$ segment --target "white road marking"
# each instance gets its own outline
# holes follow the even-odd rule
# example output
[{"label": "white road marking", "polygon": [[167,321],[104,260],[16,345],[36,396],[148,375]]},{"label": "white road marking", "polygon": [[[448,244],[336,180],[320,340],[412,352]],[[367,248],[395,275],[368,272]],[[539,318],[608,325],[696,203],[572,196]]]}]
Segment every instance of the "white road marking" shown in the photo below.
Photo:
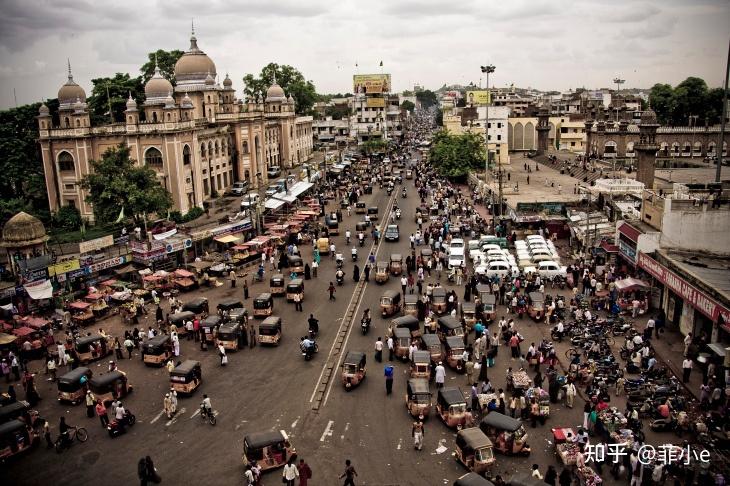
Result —
[{"label": "white road marking", "polygon": [[161,418],[164,413],[164,410],[161,410],[150,422],[151,424],[156,422]]},{"label": "white road marking", "polygon": [[298,416],[296,420],[291,424],[291,428],[294,429],[297,425],[300,418],[300,416]]},{"label": "white road marking", "polygon": [[320,438],[320,442],[324,442],[326,437],[328,436],[332,436],[332,427],[334,423],[334,421],[330,420],[327,425],[323,433]]},{"label": "white road marking", "polygon": [[399,440],[397,446],[397,450],[400,450],[402,447],[402,438],[399,438]]},{"label": "white road marking", "polygon": [[193,414],[194,415],[191,415],[190,419],[194,419],[200,412],[200,411],[199,407]]},{"label": "white road marking", "polygon": [[183,407],[174,415],[172,419],[168,420],[165,425],[167,427],[177,422],[178,418],[182,416],[182,414],[184,414],[186,410],[187,409]]}]

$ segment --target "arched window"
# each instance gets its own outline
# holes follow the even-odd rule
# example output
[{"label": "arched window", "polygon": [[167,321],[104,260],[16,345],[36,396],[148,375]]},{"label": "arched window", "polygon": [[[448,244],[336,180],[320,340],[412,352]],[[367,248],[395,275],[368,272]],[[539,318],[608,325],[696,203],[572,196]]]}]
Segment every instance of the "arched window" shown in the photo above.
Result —
[{"label": "arched window", "polygon": [[73,156],[69,153],[64,151],[60,153],[58,157],[58,161],[59,171],[64,172],[75,172],[75,168]]},{"label": "arched window", "polygon": [[211,102],[211,98],[209,94],[207,97],[207,102],[209,103]]},{"label": "arched window", "polygon": [[690,153],[691,149],[691,145],[690,142],[686,141],[684,144],[682,152],[685,153]]},{"label": "arched window", "polygon": [[169,113],[167,113],[166,116],[168,123],[171,119],[171,114]]},{"label": "arched window", "polygon": [[191,151],[188,145],[185,145],[183,149],[183,164],[188,166],[191,162]]},{"label": "arched window", "polygon": [[208,112],[208,117],[212,117],[212,111],[209,107]]},{"label": "arched window", "polygon": [[678,142],[674,142],[672,145],[672,153],[678,154],[679,152],[679,144]]},{"label": "arched window", "polygon": [[76,119],[76,127],[80,127],[81,124],[79,119]]},{"label": "arched window", "polygon": [[247,141],[243,141],[242,146],[242,154],[248,154],[249,152],[248,143]]},{"label": "arched window", "polygon": [[215,151],[215,155],[218,156],[220,152],[219,148],[219,144],[218,141],[216,141],[214,147]]},{"label": "arched window", "polygon": [[214,152],[212,143],[210,141],[208,144],[208,150],[209,156],[212,158],[214,156]]},{"label": "arched window", "polygon": [[65,128],[69,128],[70,126],[70,122],[69,117],[65,117],[64,120],[64,126]]},{"label": "arched window", "polygon": [[205,143],[201,143],[200,149],[201,151],[201,157],[202,159],[206,159],[207,157],[206,147]]},{"label": "arched window", "polygon": [[153,112],[152,115],[152,119],[153,123],[156,123],[158,121],[157,112]]},{"label": "arched window", "polygon": [[162,154],[157,148],[151,147],[145,153],[144,160],[145,158],[145,164],[151,167],[156,170],[161,170],[163,165]]}]

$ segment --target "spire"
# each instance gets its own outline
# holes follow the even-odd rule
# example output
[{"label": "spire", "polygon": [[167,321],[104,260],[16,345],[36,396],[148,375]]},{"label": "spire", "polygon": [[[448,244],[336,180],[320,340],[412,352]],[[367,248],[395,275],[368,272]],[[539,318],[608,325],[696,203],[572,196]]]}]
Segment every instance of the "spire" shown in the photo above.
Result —
[{"label": "spire", "polygon": [[194,21],[195,20],[191,19],[191,30],[190,47],[190,51],[191,51],[195,52],[200,50],[199,49],[197,45],[197,40],[195,34],[194,25]]},{"label": "spire", "polygon": [[276,72],[274,69],[273,76],[273,83],[271,84],[276,85],[277,83],[276,76]]},{"label": "spire", "polygon": [[194,24],[194,20],[195,19],[191,18],[191,34],[194,38],[195,35]]},{"label": "spire", "polygon": [[73,80],[73,79],[70,62],[70,58],[67,58],[68,70],[68,77],[69,81]]}]

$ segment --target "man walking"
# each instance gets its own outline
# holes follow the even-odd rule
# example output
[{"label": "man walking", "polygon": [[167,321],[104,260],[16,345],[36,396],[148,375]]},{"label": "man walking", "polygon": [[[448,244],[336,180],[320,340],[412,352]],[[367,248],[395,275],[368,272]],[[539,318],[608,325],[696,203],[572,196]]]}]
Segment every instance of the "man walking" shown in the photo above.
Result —
[{"label": "man walking", "polygon": [[435,380],[437,389],[443,388],[445,380],[445,369],[442,363],[443,362],[439,362],[435,369]]},{"label": "man walking", "polygon": [[355,486],[354,479],[358,474],[356,472],[349,459],[348,458],[345,462],[346,467],[344,473],[338,478],[341,479],[345,478],[345,483],[344,481],[343,486]]},{"label": "man walking", "polygon": [[300,294],[297,293],[294,295],[295,311],[299,311],[301,312],[303,311],[301,302],[301,298]]},{"label": "man walking", "polygon": [[378,362],[382,362],[383,343],[381,337],[378,337],[376,342],[375,345],[375,360]]},{"label": "man walking", "polygon": [[577,392],[575,385],[571,380],[566,386],[566,404],[568,408],[573,408],[575,396]]},{"label": "man walking", "polygon": [[392,392],[394,369],[391,365],[386,365],[384,369],[384,374],[386,382],[385,381],[386,387],[386,395],[390,395]]},{"label": "man walking", "polygon": [[330,281],[328,289],[329,295],[329,300],[335,300],[334,293],[336,292],[335,285],[334,287],[333,282]]},{"label": "man walking", "polygon": [[690,378],[690,374],[692,370],[693,363],[691,359],[687,358],[685,358],[682,364],[683,374],[683,381],[684,383],[688,383]]},{"label": "man walking", "polygon": [[389,361],[393,361],[394,351],[394,341],[392,336],[390,336],[387,341],[387,345],[389,353]]}]

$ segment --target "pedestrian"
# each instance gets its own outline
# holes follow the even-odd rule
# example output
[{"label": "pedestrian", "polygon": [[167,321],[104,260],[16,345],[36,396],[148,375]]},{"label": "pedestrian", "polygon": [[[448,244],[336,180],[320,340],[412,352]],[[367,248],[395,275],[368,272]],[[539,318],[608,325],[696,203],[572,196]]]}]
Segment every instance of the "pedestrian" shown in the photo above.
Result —
[{"label": "pedestrian", "polygon": [[690,331],[684,339],[684,351],[683,355],[686,357],[688,356],[689,348],[692,343],[693,337],[692,339],[692,334]]},{"label": "pedestrian", "polygon": [[439,362],[435,369],[435,380],[437,389],[443,388],[445,380],[445,369],[442,363],[443,362]]},{"label": "pedestrian", "polygon": [[330,281],[328,289],[327,289],[329,293],[329,300],[335,300],[335,298],[334,294],[336,291],[334,284]]},{"label": "pedestrian", "polygon": [[363,272],[364,276],[364,281],[367,282],[369,281],[369,276],[371,269],[371,265],[368,263],[367,263],[364,268]]},{"label": "pedestrian", "polygon": [[319,264],[317,260],[315,259],[312,263],[312,267],[311,265],[312,271],[312,276],[313,278],[317,278],[318,274],[318,268]]},{"label": "pedestrian", "polygon": [[552,486],[556,486],[557,476],[558,478],[557,472],[554,466],[553,465],[549,465],[544,477],[544,482]]},{"label": "pedestrian", "polygon": [[170,396],[170,393],[167,393],[164,398],[163,401],[163,410],[169,420],[172,418],[172,404]]},{"label": "pedestrian", "polygon": [[134,346],[134,342],[128,337],[124,340],[124,345],[128,353],[128,357],[131,361],[132,357],[132,353]]},{"label": "pedestrian", "polygon": [[690,378],[690,374],[692,370],[693,363],[691,359],[687,358],[685,358],[682,364],[683,376],[683,381],[684,383],[688,383]]},{"label": "pedestrian", "polygon": [[392,392],[394,369],[391,365],[386,365],[384,369],[385,382],[386,388],[386,395],[390,395]]},{"label": "pedestrian", "polygon": [[252,348],[256,346],[256,332],[255,323],[254,325],[253,323],[249,325],[249,348]]},{"label": "pedestrian", "polygon": [[54,446],[51,436],[50,430],[50,426],[48,421],[45,421],[43,428],[44,430],[44,437],[46,441],[47,445],[47,449],[52,449]]},{"label": "pedestrian", "polygon": [[378,362],[382,362],[383,343],[381,337],[378,337],[376,342],[375,345],[375,360]]},{"label": "pedestrian", "polygon": [[96,398],[90,390],[87,390],[85,398],[85,402],[87,409],[87,417],[91,418],[94,416],[95,412]]},{"label": "pedestrian", "polygon": [[418,451],[422,450],[423,442],[423,438],[425,434],[425,428],[423,422],[424,416],[421,414],[416,422],[413,423],[412,428],[412,436],[414,440],[414,446]]},{"label": "pedestrian", "polygon": [[218,343],[218,352],[220,359],[220,363],[221,367],[226,365],[228,361],[225,348],[224,347],[222,343]]},{"label": "pedestrian", "polygon": [[295,293],[294,296],[295,311],[303,312],[302,311],[304,310],[302,308],[301,297],[299,293]]},{"label": "pedestrian", "polygon": [[479,392],[478,391],[476,382],[473,382],[471,388],[470,392],[471,400],[471,406],[472,410],[476,411],[481,410],[481,409],[478,397]]},{"label": "pedestrian", "polygon": [[243,284],[244,299],[246,300],[249,299],[249,290],[248,283],[246,279],[244,279]]},{"label": "pedestrian", "polygon": [[583,429],[588,429],[589,425],[589,418],[592,411],[592,407],[591,402],[587,400],[584,405],[584,412]]},{"label": "pedestrian", "polygon": [[566,407],[573,409],[575,397],[577,392],[575,384],[571,381],[569,381],[566,386]]},{"label": "pedestrian", "polygon": [[467,360],[465,364],[465,372],[466,376],[467,384],[472,383],[473,383],[473,378],[474,370],[475,366],[473,361],[469,360]]},{"label": "pedestrian", "polygon": [[350,460],[348,458],[345,462],[346,467],[344,473],[338,479],[346,479],[342,486],[355,486],[354,479],[358,474],[355,469],[352,465]]},{"label": "pedestrian", "polygon": [[571,486],[573,482],[573,479],[571,471],[566,467],[560,473],[558,481],[560,486]]},{"label": "pedestrian", "polygon": [[287,484],[287,486],[295,486],[295,481],[299,476],[299,471],[294,462],[294,460],[291,456],[284,467],[283,472],[283,482]]},{"label": "pedestrian", "polygon": [[156,468],[150,456],[146,456],[145,458],[146,472],[148,480],[156,484],[161,482],[161,478],[158,473]]},{"label": "pedestrian", "polygon": [[115,351],[116,357],[119,360],[123,359],[123,356],[122,345],[118,337],[115,337],[113,346]]},{"label": "pedestrian", "polygon": [[392,336],[390,336],[387,341],[387,345],[389,353],[389,361],[393,361],[394,353],[394,341]]},{"label": "pedestrian", "polygon": [[109,421],[106,408],[101,400],[97,400],[95,407],[96,413],[100,420],[102,428],[107,428]]},{"label": "pedestrian", "polygon": [[298,467],[298,471],[300,480],[299,482],[299,486],[308,486],[308,481],[312,476],[312,471],[309,465],[305,461],[305,460],[300,458]]},{"label": "pedestrian", "polygon": [[[56,382],[56,364],[54,356],[49,356],[47,364],[47,373],[51,375],[48,381]],[[6,374],[6,378],[7,382],[10,382],[10,367],[5,366],[3,370]],[[3,361],[6,363],[6,360]]]}]

